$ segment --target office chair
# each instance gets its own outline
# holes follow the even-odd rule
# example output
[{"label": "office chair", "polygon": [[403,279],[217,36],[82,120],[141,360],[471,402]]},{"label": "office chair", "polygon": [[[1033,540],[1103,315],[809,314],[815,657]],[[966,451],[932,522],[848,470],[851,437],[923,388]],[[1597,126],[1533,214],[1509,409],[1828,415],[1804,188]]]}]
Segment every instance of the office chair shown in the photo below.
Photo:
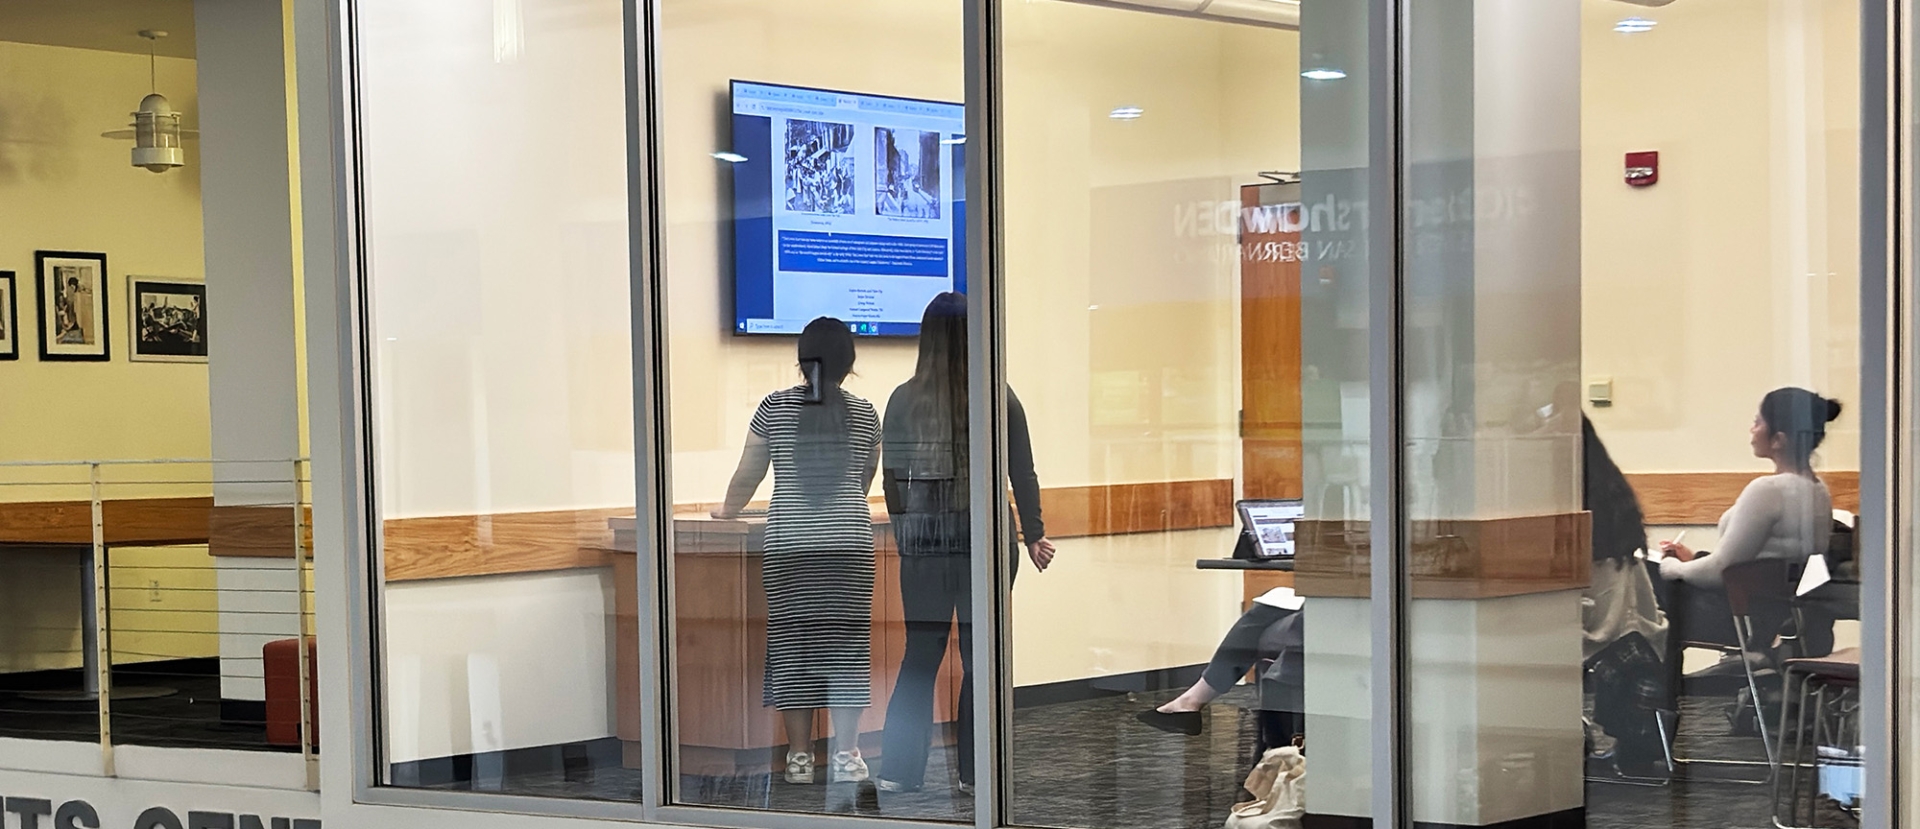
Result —
[{"label": "office chair", "polygon": [[[1858,648],[1846,648],[1823,657],[1787,659],[1783,664],[1783,693],[1776,754],[1781,760],[1773,770],[1772,820],[1777,829],[1811,829],[1818,801],[1820,760],[1818,754],[1830,720],[1845,720],[1844,703],[1859,688],[1860,652]],[[1794,748],[1790,755],[1786,750],[1788,700],[1796,675],[1801,681],[1799,696],[1794,709],[1796,715]],[[1807,804],[1807,826],[1791,824],[1799,818],[1799,784],[1802,767],[1812,768]],[[1816,755],[1810,765],[1801,761],[1808,728],[1809,710],[1813,718],[1813,741]],[[1781,783],[1789,764],[1791,768],[1791,781],[1786,788],[1788,812],[1784,823],[1780,815]],[[1842,710],[1833,716],[1825,709],[1830,689]],[[1844,737],[1850,730],[1843,727],[1835,730]],[[1807,701],[1811,694],[1814,703],[1810,710]],[[1845,744],[1851,746],[1855,741],[1849,738]]]},{"label": "office chair", "polygon": [[[1724,655],[1739,655],[1744,682],[1767,758],[1765,762],[1713,758],[1675,757],[1673,762],[1676,767],[1764,768],[1768,774],[1757,779],[1735,778],[1716,781],[1758,786],[1770,783],[1776,763],[1775,747],[1768,732],[1754,656],[1764,656],[1756,647],[1771,644],[1771,638],[1777,636],[1787,645],[1797,645],[1800,629],[1798,608],[1794,602],[1794,567],[1785,560],[1763,560],[1731,567],[1723,573],[1723,583],[1737,642],[1734,646],[1711,642],[1685,641],[1682,646],[1719,651]],[[1795,623],[1787,633],[1789,622]],[[1767,636],[1767,642],[1756,641]]]},{"label": "office chair", "polygon": [[[1784,646],[1795,644],[1801,629],[1799,610],[1795,602],[1795,586],[1791,564],[1783,560],[1762,560],[1729,567],[1723,574],[1723,582],[1739,647],[1739,652],[1756,724],[1767,755],[1770,771],[1777,763],[1777,754],[1768,732],[1758,677],[1751,654],[1764,653],[1755,649],[1771,646],[1772,641],[1758,642],[1759,637],[1779,634]],[[1768,621],[1793,622],[1793,635],[1784,634],[1779,624],[1756,625],[1756,617],[1762,614]]]}]

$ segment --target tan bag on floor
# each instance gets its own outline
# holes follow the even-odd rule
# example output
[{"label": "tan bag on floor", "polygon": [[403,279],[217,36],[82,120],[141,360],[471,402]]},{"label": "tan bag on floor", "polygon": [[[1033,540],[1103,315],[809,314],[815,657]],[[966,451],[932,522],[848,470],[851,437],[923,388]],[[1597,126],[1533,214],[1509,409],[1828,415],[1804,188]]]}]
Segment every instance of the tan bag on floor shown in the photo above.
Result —
[{"label": "tan bag on floor", "polygon": [[1304,813],[1305,789],[1305,760],[1299,749],[1292,746],[1285,746],[1267,751],[1246,779],[1244,786],[1258,797],[1255,801],[1235,806],[1226,820],[1224,829],[1300,829]]}]

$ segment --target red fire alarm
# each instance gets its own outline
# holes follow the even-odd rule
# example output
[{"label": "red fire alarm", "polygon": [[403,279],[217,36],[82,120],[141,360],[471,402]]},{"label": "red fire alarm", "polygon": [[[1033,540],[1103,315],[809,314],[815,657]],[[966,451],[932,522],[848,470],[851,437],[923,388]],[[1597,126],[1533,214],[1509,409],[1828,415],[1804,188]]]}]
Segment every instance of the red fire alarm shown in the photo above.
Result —
[{"label": "red fire alarm", "polygon": [[1659,160],[1657,151],[1625,153],[1625,181],[1628,185],[1636,187],[1647,187],[1657,183],[1659,176]]}]

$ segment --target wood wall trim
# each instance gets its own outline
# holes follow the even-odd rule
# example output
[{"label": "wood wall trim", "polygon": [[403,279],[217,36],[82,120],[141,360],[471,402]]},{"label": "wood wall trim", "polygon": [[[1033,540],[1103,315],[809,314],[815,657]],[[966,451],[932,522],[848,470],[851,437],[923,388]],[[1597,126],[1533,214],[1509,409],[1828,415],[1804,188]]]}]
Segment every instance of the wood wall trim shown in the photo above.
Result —
[{"label": "wood wall trim", "polygon": [[[219,557],[294,558],[294,509],[290,506],[215,506],[209,512],[209,554]],[[310,556],[312,549],[312,507],[302,507],[301,545]]]},{"label": "wood wall trim", "polygon": [[[1417,599],[1481,599],[1586,588],[1589,584],[1591,559],[1591,514],[1581,512],[1475,520],[1414,521],[1411,542],[1413,597]],[[1365,598],[1370,595],[1370,538],[1365,524],[1318,520],[1299,523],[1295,579],[1296,591],[1307,596]]]},{"label": "wood wall trim", "polygon": [[612,508],[389,519],[383,524],[383,548],[386,579],[390,582],[550,571],[611,566],[612,535],[608,520],[634,514],[631,507]]},{"label": "wood wall trim", "polygon": [[[121,546],[206,544],[209,539],[209,514],[213,507],[212,497],[118,499],[103,501],[103,533],[107,546]],[[93,542],[91,501],[0,502],[0,543],[26,545],[89,545]]]},{"label": "wood wall trim", "polygon": [[1048,488],[1042,490],[1041,503],[1048,536],[1054,539],[1202,529],[1236,525],[1233,479],[1205,479],[1147,483]]},{"label": "wood wall trim", "polygon": [[[384,522],[385,573],[389,582],[609,566],[612,551],[634,551],[633,511],[630,507],[605,509],[394,519]],[[1232,479],[1201,480],[1054,488],[1042,491],[1042,507],[1051,539],[1226,527],[1235,525]],[[750,534],[764,519],[718,521],[704,517],[713,504],[691,504],[676,523],[688,553],[750,545]],[[884,507],[876,503],[876,523],[885,522]],[[879,543],[890,541],[882,532]]]},{"label": "wood wall trim", "polygon": [[[1716,525],[1724,511],[1734,503],[1747,484],[1764,473],[1756,472],[1688,472],[1627,474],[1649,525]],[[1831,471],[1819,473],[1830,489],[1834,508],[1859,513],[1859,473],[1855,471]]]}]

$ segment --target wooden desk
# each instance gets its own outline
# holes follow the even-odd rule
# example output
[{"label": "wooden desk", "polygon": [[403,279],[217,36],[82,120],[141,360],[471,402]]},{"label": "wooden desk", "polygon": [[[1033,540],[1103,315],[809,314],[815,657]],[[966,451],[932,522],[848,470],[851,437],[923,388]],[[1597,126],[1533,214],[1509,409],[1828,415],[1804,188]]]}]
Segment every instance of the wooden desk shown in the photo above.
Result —
[{"label": "wooden desk", "polygon": [[[672,709],[677,715],[681,772],[725,774],[770,768],[784,761],[785,734],[777,712],[762,705],[766,651],[767,606],[760,574],[765,517],[725,520],[690,513],[675,515],[673,660],[679,689]],[[905,627],[900,598],[898,557],[884,510],[874,516],[877,564],[873,606],[872,705],[861,718],[862,752],[877,757],[886,708],[904,652]],[[614,532],[617,629],[617,736],[623,741],[629,766],[638,763],[642,711],[639,703],[637,562],[634,518],[616,518],[607,522]],[[951,638],[936,690],[936,723],[951,723],[958,706],[961,674],[956,635]],[[816,719],[815,734],[823,739],[829,730],[824,714]],[[935,729],[938,741],[946,729]]]}]

